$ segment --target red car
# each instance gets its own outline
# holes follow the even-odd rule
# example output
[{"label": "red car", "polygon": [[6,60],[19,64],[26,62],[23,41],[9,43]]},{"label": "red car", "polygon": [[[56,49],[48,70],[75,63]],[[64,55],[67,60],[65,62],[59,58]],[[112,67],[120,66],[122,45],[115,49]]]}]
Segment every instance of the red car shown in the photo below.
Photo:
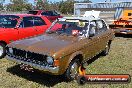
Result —
[{"label": "red car", "polygon": [[62,18],[64,16],[62,16],[58,13],[56,11],[52,11],[42,10],[32,10],[28,12],[28,14],[39,15],[45,16],[46,17],[51,21],[53,21],[57,19],[58,18]]},{"label": "red car", "polygon": [[47,18],[43,16],[39,16],[26,14],[18,14],[16,15],[0,15],[0,58],[3,58],[6,54],[6,50],[5,48],[6,44],[10,43],[10,42],[14,41],[28,37],[29,37],[41,34],[45,32],[51,24],[51,23]]}]

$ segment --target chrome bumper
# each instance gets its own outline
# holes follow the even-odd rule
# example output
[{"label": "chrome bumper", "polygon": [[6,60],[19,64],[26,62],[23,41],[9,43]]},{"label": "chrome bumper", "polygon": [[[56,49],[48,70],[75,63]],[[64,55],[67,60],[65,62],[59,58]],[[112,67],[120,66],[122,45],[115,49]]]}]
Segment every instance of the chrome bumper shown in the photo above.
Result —
[{"label": "chrome bumper", "polygon": [[22,63],[23,64],[30,65],[32,67],[36,69],[40,69],[38,70],[49,72],[55,74],[53,73],[58,73],[59,71],[59,67],[54,67],[44,66],[36,64],[29,62],[19,60],[13,57],[7,56],[6,57],[7,59],[15,62],[21,64]]}]

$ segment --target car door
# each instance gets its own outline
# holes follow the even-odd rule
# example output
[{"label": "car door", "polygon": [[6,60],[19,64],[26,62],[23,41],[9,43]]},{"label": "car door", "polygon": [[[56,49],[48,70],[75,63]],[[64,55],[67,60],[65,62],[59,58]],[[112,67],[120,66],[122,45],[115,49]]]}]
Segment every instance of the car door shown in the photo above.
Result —
[{"label": "car door", "polygon": [[34,28],[34,24],[33,17],[31,16],[26,16],[28,17],[23,17],[23,19],[20,24],[18,29],[19,31],[19,37],[20,39],[32,36],[39,34],[37,32],[37,30],[38,29]]},{"label": "car door", "polygon": [[91,21],[90,25],[91,24],[90,26],[92,27],[89,27],[89,39],[91,39],[91,44],[92,44],[91,48],[92,46],[92,50],[91,54],[94,56],[98,54],[104,49],[105,49],[106,41],[109,39],[106,38],[107,34],[105,33],[107,29],[107,27],[103,22],[102,20],[94,20],[96,21]]},{"label": "car door", "polygon": [[41,34],[45,32],[49,26],[48,26],[44,20],[40,17],[33,17],[34,23],[34,28],[36,29],[37,33],[37,34]]},{"label": "car door", "polygon": [[[98,40],[96,35],[95,34],[95,30],[94,29],[96,28],[96,24],[95,21],[90,21],[92,22],[88,22],[90,23],[82,29],[84,30],[81,30],[85,33],[82,34],[82,37],[85,38],[80,40],[79,42],[81,47],[82,45],[82,49],[81,50],[84,54],[84,59],[85,57],[84,62],[91,58],[95,55],[98,50],[97,51],[98,45]],[[86,23],[84,24],[86,25]]]},{"label": "car door", "polygon": [[108,30],[107,26],[103,20],[98,20],[96,21],[98,32],[98,37],[100,42],[100,46],[99,47],[100,51],[104,50],[106,47],[106,45],[109,41],[109,37],[111,34],[110,30]]},{"label": "car door", "polygon": [[91,55],[89,56],[93,56],[92,57],[96,55],[96,53],[97,55],[100,49],[99,45],[102,43],[100,42],[98,34],[96,30],[97,30],[97,28],[96,21],[91,21],[89,27],[89,31],[88,35],[89,33],[88,41],[90,46],[87,47],[90,51],[88,51],[88,55],[89,53],[90,52]]},{"label": "car door", "polygon": [[0,37],[0,41],[5,41],[6,43],[10,43],[11,42],[19,39],[18,36],[18,29],[17,31],[16,27],[20,19],[20,17],[15,15],[0,15],[0,34],[1,32]]}]

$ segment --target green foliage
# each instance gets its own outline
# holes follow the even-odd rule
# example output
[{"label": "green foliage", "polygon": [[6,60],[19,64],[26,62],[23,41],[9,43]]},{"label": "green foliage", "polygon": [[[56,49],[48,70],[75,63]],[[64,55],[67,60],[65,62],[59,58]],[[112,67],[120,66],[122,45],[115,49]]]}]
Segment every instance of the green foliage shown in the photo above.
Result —
[{"label": "green foliage", "polygon": [[0,0],[0,10],[3,10],[5,7],[6,11],[23,11],[24,9],[24,11],[28,10],[26,11],[34,9],[39,10],[55,10],[60,12],[64,14],[73,14],[74,10],[74,3],[80,3],[78,2],[84,3],[88,3],[92,1],[87,0],[81,1],[77,1],[71,0],[63,1],[63,0],[59,2],[48,2],[48,0],[36,0],[34,4],[34,7],[32,4],[28,3],[28,0],[10,0],[11,3],[10,3],[3,7],[3,2],[4,4],[5,0]]},{"label": "green foliage", "polygon": [[60,8],[59,9],[61,13],[66,14],[73,13],[74,9],[74,2],[72,1],[64,1],[66,2],[61,2]]},{"label": "green foliage", "polygon": [[9,11],[18,11],[27,10],[31,10],[32,8],[32,4],[27,3],[27,0],[9,0],[12,2],[10,4],[6,5],[6,10]]},{"label": "green foliage", "polygon": [[3,4],[0,3],[0,11],[3,10],[4,10],[4,8]]},{"label": "green foliage", "polygon": [[46,1],[44,2],[41,0],[39,0],[36,4],[36,8],[34,9],[41,10],[49,10],[49,8],[50,4]]},{"label": "green foliage", "polygon": [[49,2],[45,0],[46,1],[40,0],[36,3],[36,8],[34,9],[45,10],[55,10],[60,12],[64,14],[73,14],[74,10],[74,3],[80,3],[78,2],[84,3],[88,3],[92,1],[87,0],[81,1],[77,1],[71,0],[56,2]]}]

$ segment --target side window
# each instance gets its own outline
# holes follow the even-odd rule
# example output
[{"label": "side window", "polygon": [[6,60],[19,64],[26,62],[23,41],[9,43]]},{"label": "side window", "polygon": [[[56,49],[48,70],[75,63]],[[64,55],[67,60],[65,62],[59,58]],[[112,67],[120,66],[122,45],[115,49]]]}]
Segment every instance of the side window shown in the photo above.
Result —
[{"label": "side window", "polygon": [[46,25],[46,24],[42,18],[40,17],[34,17],[34,26],[39,26]]},{"label": "side window", "polygon": [[97,22],[96,20],[97,26],[97,28],[99,32],[103,32],[107,30],[107,27],[104,21],[102,20],[98,20]]},{"label": "side window", "polygon": [[55,11],[53,11],[53,15],[56,16],[60,15]]},{"label": "side window", "polygon": [[21,28],[28,27],[32,27],[33,25],[33,18],[31,17],[23,17],[23,19],[19,26]]},{"label": "side window", "polygon": [[45,11],[47,12],[42,12],[41,15],[50,16],[58,16],[59,14],[57,12],[53,11]]},{"label": "side window", "polygon": [[52,11],[48,11],[49,16],[54,16],[53,12]]},{"label": "side window", "polygon": [[89,27],[89,36],[91,37],[95,35],[96,35],[97,30],[95,29],[97,29],[97,25],[96,25],[95,21],[91,21]]},{"label": "side window", "polygon": [[40,14],[42,15],[49,16],[53,16],[53,12],[51,11],[47,11]]},{"label": "side window", "polygon": [[49,16],[48,12],[42,12],[41,15],[48,16]]}]

